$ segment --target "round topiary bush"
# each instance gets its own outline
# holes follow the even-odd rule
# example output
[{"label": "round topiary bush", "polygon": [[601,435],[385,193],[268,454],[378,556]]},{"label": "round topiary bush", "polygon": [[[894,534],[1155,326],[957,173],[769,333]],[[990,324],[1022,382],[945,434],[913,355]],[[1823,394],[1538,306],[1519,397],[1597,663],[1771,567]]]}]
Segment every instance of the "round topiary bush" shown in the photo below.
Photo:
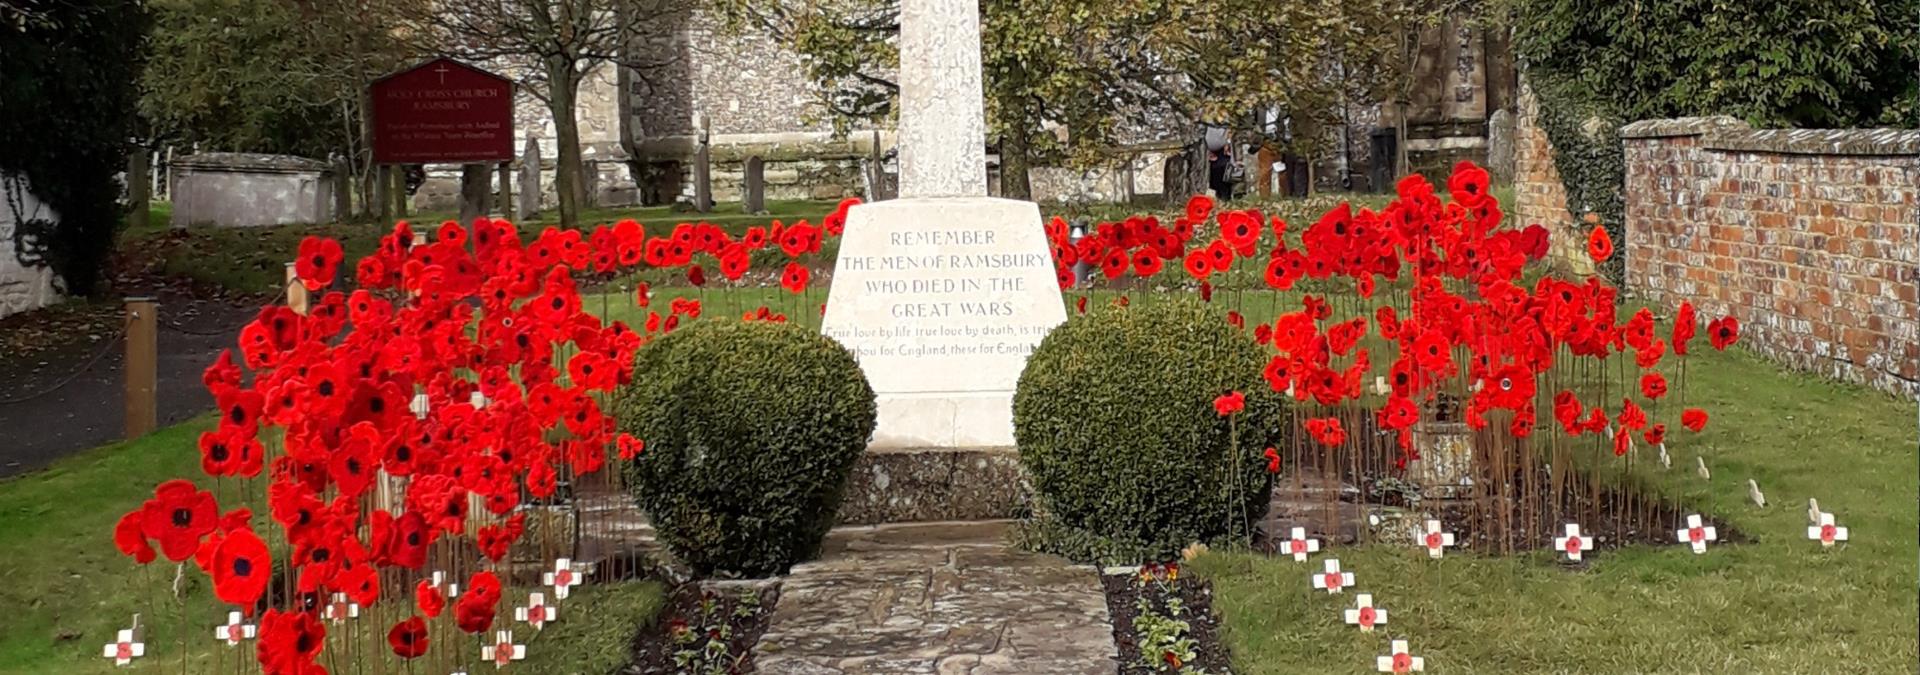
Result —
[{"label": "round topiary bush", "polygon": [[668,549],[702,576],[718,572],[751,576],[773,575],[815,555],[833,520],[854,462],[864,450],[875,425],[875,395],[851,354],[835,341],[800,326],[785,323],[699,321],[657,339],[637,353],[634,382],[621,390],[614,406],[621,429],[644,441],[644,449],[626,469],[632,491]]},{"label": "round topiary bush", "polygon": [[[1245,537],[1265,509],[1271,485],[1263,457],[1265,447],[1281,444],[1283,401],[1261,377],[1267,356],[1248,334],[1230,325],[1224,315],[1195,300],[1106,307],[1074,318],[1051,332],[1029,358],[1014,397],[1015,435],[1023,463],[1040,498],[1041,518],[1025,527],[1026,544],[1076,559],[1125,562],[1165,558],[1191,542]],[[1214,399],[1235,390],[1245,395],[1245,409],[1226,418],[1216,412]]]}]

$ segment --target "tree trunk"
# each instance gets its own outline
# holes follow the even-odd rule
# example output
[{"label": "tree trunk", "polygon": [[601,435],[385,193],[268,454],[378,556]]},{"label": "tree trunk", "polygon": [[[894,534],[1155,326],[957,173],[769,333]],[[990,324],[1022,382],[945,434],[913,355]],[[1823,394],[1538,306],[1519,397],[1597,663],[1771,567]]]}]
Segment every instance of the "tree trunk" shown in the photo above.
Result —
[{"label": "tree trunk", "polygon": [[352,161],[346,156],[342,156],[337,159],[334,166],[335,176],[334,186],[335,194],[335,204],[333,221],[338,222],[351,222],[354,218],[352,192],[353,188]]},{"label": "tree trunk", "polygon": [[581,182],[581,153],[574,102],[578,82],[572,62],[564,57],[549,57],[547,61],[548,96],[550,112],[554,117],[557,148],[557,158],[555,170],[555,190],[559,203],[560,221],[563,228],[577,227],[580,205],[585,200]]},{"label": "tree trunk", "polygon": [[1012,126],[1002,137],[1000,145],[1000,187],[1001,197],[1008,199],[1030,200],[1032,196],[1029,172],[1030,166],[1030,147],[1026,123],[1022,122]]},{"label": "tree trunk", "polygon": [[384,221],[385,215],[385,190],[380,166],[373,161],[372,143],[373,131],[371,115],[366,112],[371,109],[371,90],[364,87],[360,100],[359,128],[363,141],[350,156],[350,160],[358,167],[361,190],[357,215],[359,220],[372,221],[377,213]]},{"label": "tree trunk", "polygon": [[146,148],[136,144],[129,155],[126,176],[126,184],[128,200],[128,213],[125,221],[128,230],[144,230],[149,226],[150,212],[150,192],[151,186],[149,172],[151,158]]},{"label": "tree trunk", "polygon": [[[377,205],[377,215],[382,225],[391,222],[393,202],[390,193],[392,183],[389,165],[374,164],[367,175],[371,188],[370,192],[372,196],[368,201]],[[369,216],[374,214],[375,208],[368,208]]]},{"label": "tree trunk", "polygon": [[1208,164],[1205,138],[1203,134],[1168,160],[1163,175],[1163,192],[1170,205],[1182,206],[1190,196],[1198,194],[1211,194],[1208,183]]},{"label": "tree trunk", "polygon": [[407,171],[405,165],[390,165],[389,174],[391,180],[390,193],[394,201],[394,216],[398,219],[404,219],[408,217],[408,204],[410,197],[407,187]]},{"label": "tree trunk", "polygon": [[467,164],[462,166],[462,178],[458,220],[462,223],[471,223],[480,216],[488,215],[490,209],[492,196],[492,172],[489,164]]}]

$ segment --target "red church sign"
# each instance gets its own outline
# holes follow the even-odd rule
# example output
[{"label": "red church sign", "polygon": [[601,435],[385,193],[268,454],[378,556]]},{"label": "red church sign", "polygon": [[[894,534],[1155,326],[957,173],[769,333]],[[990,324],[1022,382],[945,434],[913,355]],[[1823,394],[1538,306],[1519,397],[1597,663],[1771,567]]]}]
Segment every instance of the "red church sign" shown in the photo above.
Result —
[{"label": "red church sign", "polygon": [[374,161],[385,164],[462,163],[487,163],[511,161],[513,136],[513,84],[506,78],[443,57],[385,77],[371,84]]}]

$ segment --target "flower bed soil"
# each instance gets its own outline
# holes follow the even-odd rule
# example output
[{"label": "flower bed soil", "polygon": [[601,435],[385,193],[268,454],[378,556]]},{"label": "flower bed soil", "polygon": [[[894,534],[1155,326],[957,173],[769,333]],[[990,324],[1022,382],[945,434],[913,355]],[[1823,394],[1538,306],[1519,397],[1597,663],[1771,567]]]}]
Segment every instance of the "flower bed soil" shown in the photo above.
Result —
[{"label": "flower bed soil", "polygon": [[[644,628],[634,637],[634,661],[622,672],[634,675],[658,675],[711,671],[679,664],[678,655],[683,652],[701,649],[717,638],[725,647],[724,661],[730,663],[722,673],[754,673],[753,647],[766,630],[779,593],[778,585],[705,587],[697,581],[679,584],[671,591],[668,603],[654,623]],[[757,599],[752,603],[743,602],[743,593]],[[702,620],[707,616],[715,617],[711,622]]]},{"label": "flower bed soil", "polygon": [[[1140,652],[1139,637],[1133,624],[1139,613],[1138,603],[1141,598],[1147,598],[1154,610],[1165,615],[1167,611],[1167,597],[1177,597],[1185,607],[1180,619],[1189,623],[1188,636],[1194,640],[1196,657],[1183,666],[1215,674],[1232,672],[1228,649],[1222,641],[1219,618],[1211,609],[1211,585],[1205,581],[1185,576],[1166,583],[1171,592],[1164,592],[1158,583],[1136,584],[1137,573],[1123,574],[1103,574],[1101,578],[1113,627],[1113,637],[1118,647],[1119,675],[1142,675],[1167,672],[1185,672],[1174,668],[1155,669],[1146,665]],[[1168,665],[1157,655],[1156,664]]]},{"label": "flower bed soil", "polygon": [[[1368,514],[1380,507],[1412,508],[1424,517],[1440,518],[1459,539],[1462,548],[1490,554],[1552,548],[1567,522],[1578,522],[1600,551],[1634,545],[1674,546],[1674,532],[1693,510],[1651,492],[1617,484],[1594,485],[1592,481],[1613,479],[1611,475],[1591,475],[1580,469],[1579,483],[1555,491],[1546,458],[1535,459],[1531,466],[1499,466],[1507,479],[1497,482],[1494,467],[1482,467],[1474,478],[1482,488],[1501,483],[1511,486],[1512,495],[1469,492],[1456,499],[1423,499],[1415,505],[1408,501],[1409,477],[1390,460],[1399,452],[1390,433],[1384,433],[1368,415],[1352,418],[1351,445],[1331,454],[1305,440],[1282,456],[1286,472],[1275,483],[1271,507],[1255,537],[1255,547],[1272,552],[1288,526],[1299,524],[1318,537],[1347,545],[1356,541]],[[1711,514],[1702,514],[1705,524],[1715,526],[1721,543],[1745,542],[1745,536]],[[1677,460],[1669,472],[1693,471]],[[1637,461],[1651,461],[1645,449]]]}]

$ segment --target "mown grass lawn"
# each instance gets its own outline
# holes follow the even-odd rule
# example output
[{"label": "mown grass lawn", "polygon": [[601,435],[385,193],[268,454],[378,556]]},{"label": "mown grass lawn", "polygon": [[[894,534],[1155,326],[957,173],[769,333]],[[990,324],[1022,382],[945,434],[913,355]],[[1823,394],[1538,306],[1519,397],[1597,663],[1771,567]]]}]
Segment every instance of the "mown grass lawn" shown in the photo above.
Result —
[{"label": "mown grass lawn", "polygon": [[[246,228],[192,227],[176,230],[169,225],[170,204],[162,202],[153,207],[148,228],[122,232],[117,243],[123,260],[148,273],[193,280],[207,286],[237,293],[266,293],[281,289],[286,269],[302,239],[309,235],[336,238],[344,247],[348,275],[356,261],[376,248],[378,239],[391,231],[392,223],[337,223]],[[678,210],[675,206],[585,209],[579,221],[586,227],[632,217],[657,235],[682,222],[710,222],[737,236],[753,225],[764,225],[775,219],[790,223],[803,219],[816,223],[837,206],[837,201],[803,200],[769,200],[766,214],[743,214],[738,204],[722,203],[706,214]],[[1357,206],[1378,206],[1386,201],[1385,195],[1326,193],[1307,198],[1234,202],[1232,208],[1255,208],[1293,223],[1295,232],[1344,199]],[[1168,205],[1147,204],[1043,205],[1043,214],[1100,221],[1156,212],[1168,226],[1185,202]],[[408,216],[417,231],[434,228],[455,215],[451,212],[426,212]],[[826,241],[821,252],[805,259],[810,266],[831,269],[838,239]],[[753,260],[755,269],[777,268],[786,261],[777,251],[764,251]],[[549,211],[533,221],[519,224],[524,238],[532,236],[555,220]],[[641,276],[658,284],[685,283],[677,271],[661,272],[647,270]],[[704,261],[711,279],[718,276],[710,261]],[[1256,269],[1250,278],[1259,279]]]},{"label": "mown grass lawn", "polygon": [[[162,209],[156,209],[148,229],[123,231],[118,244],[125,259],[152,273],[188,279],[233,292],[258,293],[278,290],[285,281],[285,265],[292,260],[301,239],[311,235],[339,239],[345,253],[348,274],[359,258],[375,250],[379,238],[392,231],[392,223],[343,223],[242,228],[195,226],[182,229],[170,228]],[[581,215],[582,228],[632,218],[647,226],[652,234],[665,232],[677,223],[707,221],[737,235],[752,225],[763,225],[776,218],[790,223],[803,218],[816,223],[835,208],[837,201],[772,200],[767,203],[768,214],[744,214],[737,204],[719,204],[713,212],[704,214],[659,207],[587,209]],[[456,214],[449,212],[429,212],[408,216],[416,231],[431,231]],[[523,239],[529,239],[558,218],[551,210],[529,223],[518,223]]]},{"label": "mown grass lawn", "polygon": [[[252,643],[233,651],[213,640],[213,627],[224,620],[226,610],[212,598],[209,579],[190,563],[180,578],[180,598],[171,596],[176,567],[162,558],[142,568],[115,550],[111,536],[115,520],[151,497],[154,485],[172,478],[187,478],[215,492],[225,510],[242,501],[242,483],[206,480],[199,470],[196,436],[214,423],[204,416],[133,441],[96,448],[62,460],[43,471],[0,481],[0,580],[0,667],[0,673],[77,673],[114,671],[112,661],[101,657],[101,648],[139,612],[147,632],[148,656],[136,663],[140,671],[227,672],[241,659],[252,660]],[[515,636],[529,644],[529,662],[519,672],[605,674],[626,662],[634,633],[652,620],[663,604],[664,590],[658,582],[636,581],[578,588],[563,607],[562,620],[536,635],[518,629]],[[389,599],[367,617],[384,617],[385,623],[363,619],[350,637],[330,628],[329,650],[340,650],[344,639],[360,640],[363,653],[385,672],[401,672],[405,666],[385,648],[384,636],[390,623],[412,613],[411,596]],[[274,542],[265,508],[255,504],[255,529]],[[477,646],[439,644],[435,650],[452,648],[479,664]],[[530,589],[508,589],[501,606],[511,619],[510,606]],[[244,490],[258,494],[265,478],[246,483]]]},{"label": "mown grass lawn", "polygon": [[[1568,571],[1545,552],[1510,558],[1451,553],[1439,562],[1412,548],[1373,546],[1330,550],[1379,606],[1388,609],[1389,623],[1370,635],[1341,622],[1354,596],[1310,592],[1308,573],[1322,564],[1223,552],[1202,557],[1193,567],[1211,580],[1237,668],[1248,673],[1373,673],[1375,656],[1387,653],[1389,638],[1407,639],[1430,671],[1487,673],[1632,672],[1874,673],[1913,672],[1916,662],[1916,565],[1920,563],[1915,402],[1789,372],[1736,349],[1723,354],[1704,350],[1689,367],[1689,398],[1713,415],[1706,432],[1670,444],[1676,468],[1662,472],[1654,461],[1639,463],[1660,493],[1727,519],[1752,542],[1714,546],[1698,557],[1682,546],[1642,547],[1592,554],[1588,570]],[[1852,542],[1827,551],[1805,537],[1809,496],[1851,529]],[[1748,502],[1746,480],[1757,480],[1769,502],[1765,509]],[[1706,456],[1713,478],[1700,480],[1692,469],[1695,454]]]}]

